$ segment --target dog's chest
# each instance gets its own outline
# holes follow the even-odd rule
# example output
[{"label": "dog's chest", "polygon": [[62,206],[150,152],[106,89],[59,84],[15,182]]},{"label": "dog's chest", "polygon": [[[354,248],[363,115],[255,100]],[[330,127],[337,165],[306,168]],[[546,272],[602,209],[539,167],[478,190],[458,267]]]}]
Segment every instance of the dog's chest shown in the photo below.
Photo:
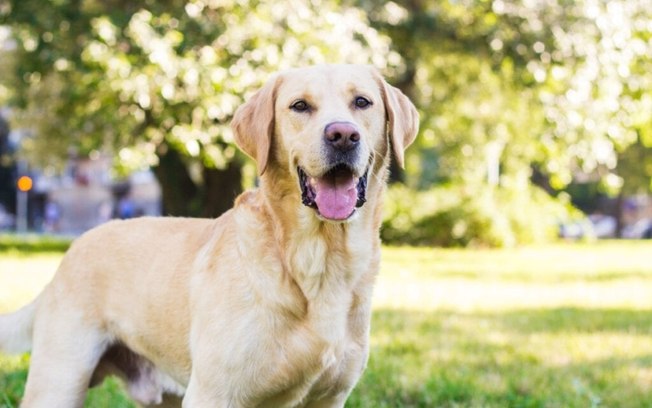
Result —
[{"label": "dog's chest", "polygon": [[[320,399],[326,395],[334,395],[352,386],[366,361],[366,335],[359,335],[366,332],[365,327],[369,322],[359,318],[359,308],[368,308],[368,305],[354,303],[356,279],[369,269],[371,256],[367,251],[359,250],[355,256],[351,256],[351,250],[346,241],[341,241],[339,246],[335,248],[322,237],[311,236],[301,240],[292,260],[293,273],[308,301],[308,307],[306,319],[306,330],[301,335],[305,340],[314,344],[319,344],[306,359],[313,362],[313,366],[306,368],[303,374],[306,383],[297,387],[298,394],[304,394],[303,400]],[[310,254],[309,258],[302,254]]]},{"label": "dog's chest", "polygon": [[[210,327],[216,338],[238,339],[229,343],[228,353],[209,347],[208,353],[214,354],[222,367],[217,373],[224,373],[232,400],[243,401],[244,406],[300,407],[317,400],[345,395],[354,385],[361,372],[367,358],[368,297],[357,294],[362,281],[360,276],[367,276],[374,267],[369,250],[351,247],[346,236],[325,235],[323,230],[295,231],[292,239],[282,249],[268,242],[245,240],[240,243],[244,253],[260,254],[254,259],[247,259],[243,268],[228,273],[248,276],[247,285],[235,286],[244,292],[228,291],[229,296],[241,302],[244,298],[249,306],[232,309],[237,314],[206,314],[206,319],[199,321],[197,327]],[[208,365],[207,373],[215,376],[214,364],[209,364],[209,359],[204,358],[192,364]],[[199,282],[198,287],[208,287],[207,283]],[[199,307],[199,314],[210,307]],[[207,304],[215,301],[213,296]]]},{"label": "dog's chest", "polygon": [[[271,381],[277,385],[270,384],[276,391],[261,400],[256,406],[273,407],[301,407],[307,405],[311,402],[338,395],[352,386],[351,369],[359,374],[366,358],[365,351],[351,338],[346,330],[344,336],[336,341],[326,341],[312,330],[307,330],[300,333],[294,333],[293,340],[288,340],[285,350],[276,350],[274,358],[278,363],[277,367],[281,367],[291,373],[288,377],[292,379],[289,384],[278,388],[278,375]],[[296,347],[291,344],[302,343]]]}]

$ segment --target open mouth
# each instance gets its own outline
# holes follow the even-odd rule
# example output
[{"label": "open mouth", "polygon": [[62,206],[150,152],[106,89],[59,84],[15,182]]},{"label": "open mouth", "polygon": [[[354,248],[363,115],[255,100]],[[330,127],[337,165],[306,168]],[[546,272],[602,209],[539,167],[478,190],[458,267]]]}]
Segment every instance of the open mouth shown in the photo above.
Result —
[{"label": "open mouth", "polygon": [[319,177],[310,177],[301,167],[297,167],[302,195],[302,203],[307,206],[316,209],[319,214],[326,219],[339,221],[348,219],[360,207],[366,202],[366,194],[368,170],[360,177],[356,177],[354,171],[348,166],[344,164],[338,164]]}]

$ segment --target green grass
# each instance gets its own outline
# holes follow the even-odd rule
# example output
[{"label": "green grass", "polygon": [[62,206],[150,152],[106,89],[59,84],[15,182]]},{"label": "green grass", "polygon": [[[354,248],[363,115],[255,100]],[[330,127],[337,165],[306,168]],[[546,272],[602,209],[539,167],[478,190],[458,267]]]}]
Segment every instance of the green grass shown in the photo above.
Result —
[{"label": "green grass", "polygon": [[[355,407],[652,407],[652,242],[601,242],[596,244],[566,245],[508,250],[464,250],[384,248],[383,268],[376,287],[369,366],[346,406]],[[0,254],[0,311],[14,308],[30,299],[50,278],[60,254],[33,254],[28,257],[15,253]],[[0,357],[0,406],[15,406],[21,394],[29,356]],[[87,401],[87,407],[134,407],[124,396],[117,381],[112,381],[91,392]]]},{"label": "green grass", "polygon": [[9,254],[16,255],[27,255],[37,253],[59,253],[66,250],[71,245],[72,238],[52,235],[32,234],[16,234],[0,233],[0,255],[5,255]]}]

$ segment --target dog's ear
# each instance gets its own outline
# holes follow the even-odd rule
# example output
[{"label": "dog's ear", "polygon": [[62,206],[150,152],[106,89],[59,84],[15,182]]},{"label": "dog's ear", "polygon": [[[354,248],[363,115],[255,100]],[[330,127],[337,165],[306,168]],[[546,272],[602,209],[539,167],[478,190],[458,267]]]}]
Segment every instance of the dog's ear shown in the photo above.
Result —
[{"label": "dog's ear", "polygon": [[275,125],[274,114],[275,108],[276,90],[280,81],[280,77],[276,76],[272,78],[245,103],[237,109],[232,120],[231,124],[234,134],[235,142],[243,151],[257,162],[258,170],[258,174],[262,175],[267,167]]},{"label": "dog's ear", "polygon": [[399,167],[404,168],[404,151],[414,140],[417,134],[419,127],[419,115],[414,105],[402,91],[390,85],[377,73],[376,73],[380,86],[387,117],[388,125],[388,130],[394,154]]}]

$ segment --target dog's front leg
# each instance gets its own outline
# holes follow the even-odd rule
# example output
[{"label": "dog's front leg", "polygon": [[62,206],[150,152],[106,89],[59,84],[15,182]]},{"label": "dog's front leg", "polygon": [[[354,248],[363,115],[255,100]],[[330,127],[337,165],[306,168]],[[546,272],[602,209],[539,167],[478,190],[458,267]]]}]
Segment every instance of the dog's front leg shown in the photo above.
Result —
[{"label": "dog's front leg", "polygon": [[237,404],[233,401],[230,401],[228,395],[220,395],[213,386],[208,387],[204,384],[203,389],[201,382],[197,380],[197,375],[192,375],[185,395],[182,402],[182,408],[238,408],[242,406]]},{"label": "dog's front leg", "polygon": [[305,408],[340,408],[344,407],[344,406],[349,394],[348,392],[343,392],[339,394],[334,396],[324,398],[316,401],[310,402],[306,404]]},{"label": "dog's front leg", "polygon": [[[252,383],[241,379],[238,373],[228,369],[225,363],[230,350],[223,347],[219,347],[219,343],[206,341],[208,338],[217,339],[221,337],[214,332],[215,327],[205,324],[201,324],[201,334],[194,335],[192,369],[185,395],[182,402],[182,408],[245,408],[243,401],[239,398],[238,385],[248,387]],[[238,357],[238,361],[243,361],[243,366],[246,359]]]}]

